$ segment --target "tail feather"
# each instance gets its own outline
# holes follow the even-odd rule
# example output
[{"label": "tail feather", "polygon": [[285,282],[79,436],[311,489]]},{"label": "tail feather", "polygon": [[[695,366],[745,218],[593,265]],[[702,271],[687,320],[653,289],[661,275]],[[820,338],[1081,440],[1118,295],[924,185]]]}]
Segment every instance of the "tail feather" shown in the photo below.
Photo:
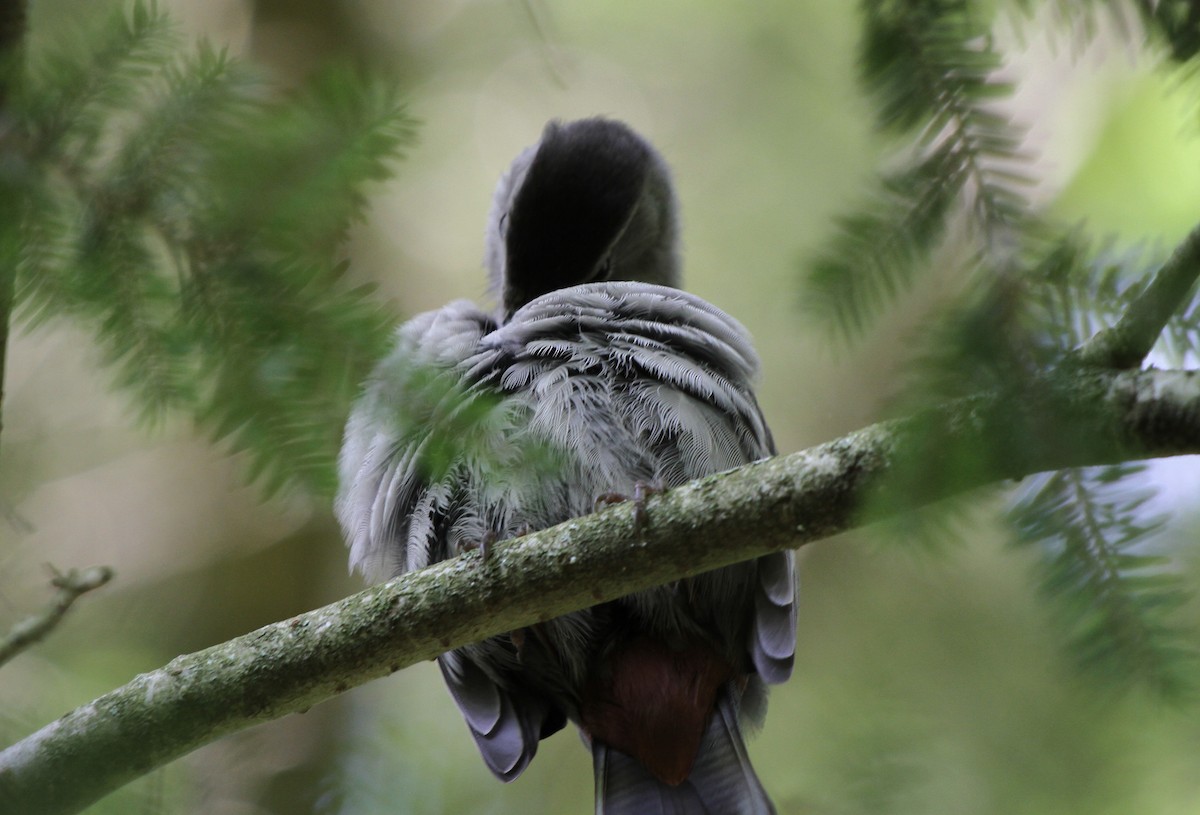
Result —
[{"label": "tail feather", "polygon": [[639,761],[614,748],[595,741],[593,750],[596,790],[596,815],[699,815],[716,811],[706,808],[696,791],[687,781],[674,788],[660,782],[643,767]]},{"label": "tail feather", "polygon": [[796,582],[794,552],[774,552],[757,559],[759,586],[755,598],[755,611],[751,649],[751,657],[760,676],[769,684],[780,684],[789,678],[793,669],[797,627]]},{"label": "tail feather", "polygon": [[540,740],[564,726],[565,719],[561,711],[545,700],[536,696],[515,694],[499,687],[472,661],[455,650],[439,656],[438,661],[448,688],[463,714],[487,767],[502,781],[510,782],[521,774],[535,755]]},{"label": "tail feather", "polygon": [[723,694],[709,723],[695,764],[687,780],[677,786],[670,786],[658,780],[635,759],[600,742],[592,743],[596,789],[596,815],[775,815],[775,810],[748,759],[733,703]]}]

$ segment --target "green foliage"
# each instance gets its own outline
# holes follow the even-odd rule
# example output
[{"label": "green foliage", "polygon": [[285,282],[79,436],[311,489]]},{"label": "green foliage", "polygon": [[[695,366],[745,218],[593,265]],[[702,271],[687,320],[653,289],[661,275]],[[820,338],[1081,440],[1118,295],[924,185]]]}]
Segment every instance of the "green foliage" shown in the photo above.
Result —
[{"label": "green foliage", "polygon": [[[1043,589],[1056,600],[1073,634],[1073,644],[1085,671],[1126,678],[1129,674],[1164,693],[1173,695],[1189,691],[1188,670],[1195,667],[1187,633],[1172,615],[1188,597],[1184,577],[1167,556],[1152,554],[1155,539],[1163,530],[1166,519],[1145,509],[1156,493],[1137,477],[1145,471],[1145,465],[1125,464],[1110,467],[1070,469],[1042,475],[1023,488],[1009,516],[1021,544],[1034,544],[1043,557]],[[1142,251],[1119,252],[1110,246],[1091,252],[1079,235],[1066,236],[1041,263],[1031,268],[1030,304],[1039,309],[1039,334],[1053,351],[1063,356],[1100,331],[1113,325],[1143,289],[1157,263],[1146,260]],[[1181,337],[1195,338],[1195,303],[1170,321],[1160,343],[1184,348]]]},{"label": "green foliage", "polygon": [[836,234],[820,255],[807,264],[806,302],[812,315],[822,322],[832,322],[844,340],[861,335],[872,320],[912,284],[915,273],[927,265],[931,251],[944,234],[945,220],[957,194],[954,170],[945,164],[951,158],[945,149],[937,149],[929,159],[908,170],[883,177],[876,192],[859,212],[838,218]]},{"label": "green foliage", "polygon": [[345,284],[341,247],[349,227],[365,213],[364,185],[383,179],[413,134],[393,88],[347,71],[326,71],[292,94],[277,94],[247,66],[204,43],[189,51],[154,4],[137,3],[129,15],[114,14],[99,31],[49,53],[33,55],[13,110],[20,123],[19,179],[24,200],[16,288],[18,315],[32,323],[65,316],[91,327],[118,384],[134,396],[143,419],[154,422],[170,410],[187,411],[214,435],[248,454],[251,474],[270,492],[291,484],[328,495],[334,488],[333,466],[345,414],[362,378],[383,349],[393,320],[371,300],[369,291]]},{"label": "green foliage", "polygon": [[1161,36],[1169,46],[1172,57],[1181,62],[1191,60],[1200,50],[1200,6],[1190,0],[1139,0],[1134,4],[1140,13],[1147,28]]},{"label": "green foliage", "polygon": [[[1057,365],[1075,364],[1074,349],[1119,320],[1163,261],[1149,252],[1098,245],[1080,229],[1065,230],[1029,207],[1022,192],[1034,172],[1022,150],[1020,133],[994,106],[1013,89],[995,77],[1003,57],[993,46],[994,4],[954,0],[864,0],[860,70],[884,133],[907,140],[906,159],[881,172],[858,211],[843,216],[819,257],[806,266],[806,300],[829,329],[844,340],[854,340],[934,266],[953,289],[940,310],[921,324],[908,387],[897,401],[900,413],[919,417],[910,426],[919,454],[901,463],[881,495],[891,510],[918,505],[950,484],[986,482],[1012,470],[1023,450],[1088,446],[1094,429],[1062,426],[1051,418],[1064,412],[1036,407],[1051,394],[1044,384]],[[1087,671],[1137,682],[1164,692],[1180,692],[1193,661],[1175,612],[1185,594],[1182,579],[1164,558],[1147,552],[1163,523],[1145,510],[1152,494],[1138,465],[1048,473],[1020,492],[1008,516],[1017,540],[1042,554],[1041,582]],[[984,394],[979,410],[1010,403],[1011,420],[993,438],[966,447],[936,421],[919,421],[929,405]],[[1190,38],[1200,36],[1192,4],[1138,4],[1148,31],[1167,40],[1176,59],[1188,59],[1197,51]],[[1200,303],[1194,302],[1171,319],[1155,349],[1176,362],[1195,361],[1200,344]],[[1098,11],[1120,18],[1116,3],[1055,5],[1055,18],[1070,23],[1078,36],[1091,36]],[[926,510],[915,524],[920,534],[938,537],[939,525]],[[1036,4],[1019,3],[1021,12],[1031,12]],[[954,529],[953,514],[940,527]]]},{"label": "green foliage", "polygon": [[415,450],[415,471],[427,481],[457,483],[468,476],[459,470],[465,466],[468,473],[487,474],[488,489],[498,493],[508,487],[548,483],[544,480],[561,474],[567,461],[565,452],[548,440],[520,430],[529,419],[489,388],[473,387],[464,382],[460,367],[443,365],[402,348],[383,362],[377,376],[381,386],[370,405],[374,425],[391,428],[398,448]]},{"label": "green foliage", "polygon": [[1110,467],[1062,470],[1034,478],[1011,515],[1021,542],[1036,545],[1044,560],[1043,581],[1047,593],[1057,599],[1073,629],[1073,643],[1085,671],[1124,678],[1130,673],[1150,687],[1172,696],[1189,689],[1188,671],[1195,661],[1185,633],[1170,616],[1187,598],[1184,581],[1168,557],[1150,553],[1148,543],[1163,527],[1165,518],[1147,513],[1146,506],[1155,492],[1137,485],[1134,476],[1146,469],[1142,465],[1124,464]]},{"label": "green foliage", "polygon": [[1141,253],[1133,251],[1119,253],[1112,245],[1093,250],[1081,233],[1067,233],[1051,246],[1039,262],[1031,265],[1028,280],[1031,291],[1026,301],[1037,314],[1037,330],[1056,356],[1066,354],[1103,329],[1114,325],[1143,287],[1158,264],[1142,260]]},{"label": "green foliage", "polygon": [[969,233],[997,266],[1004,266],[1025,209],[1022,187],[1028,182],[1019,149],[1021,135],[988,105],[1011,92],[1010,86],[993,78],[1000,59],[990,45],[989,20],[973,4],[962,0],[867,0],[863,5],[865,30],[859,58],[863,81],[877,107],[879,128],[890,134],[916,133],[905,168],[883,175],[867,194],[861,212],[840,219],[836,236],[814,262],[807,264],[807,302],[815,318],[834,325],[846,340],[861,334],[878,314],[928,268],[931,254],[945,235],[950,219],[966,215]]}]

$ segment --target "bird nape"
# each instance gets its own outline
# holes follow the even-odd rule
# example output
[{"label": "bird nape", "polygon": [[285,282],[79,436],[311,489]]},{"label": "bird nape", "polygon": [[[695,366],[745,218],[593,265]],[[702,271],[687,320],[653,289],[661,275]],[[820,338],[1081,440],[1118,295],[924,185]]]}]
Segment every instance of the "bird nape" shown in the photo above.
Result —
[{"label": "bird nape", "polygon": [[[621,122],[595,118],[547,125],[540,141],[520,154],[497,186],[488,223],[486,264],[500,306],[494,315],[462,300],[418,316],[398,329],[394,350],[379,364],[350,416],[339,464],[340,488],[335,506],[356,568],[377,580],[589,513],[600,496],[670,487],[774,454],[773,441],[751,389],[759,364],[746,330],[721,310],[679,289],[675,200],[666,163],[651,145]],[[448,652],[438,659],[444,678],[489,769],[505,782],[520,776],[544,738],[573,721],[592,748],[598,813],[769,813],[774,809],[747,758],[742,729],[762,719],[767,684],[784,682],[791,673],[795,648],[796,584],[793,553],[784,552],[688,578]]]}]

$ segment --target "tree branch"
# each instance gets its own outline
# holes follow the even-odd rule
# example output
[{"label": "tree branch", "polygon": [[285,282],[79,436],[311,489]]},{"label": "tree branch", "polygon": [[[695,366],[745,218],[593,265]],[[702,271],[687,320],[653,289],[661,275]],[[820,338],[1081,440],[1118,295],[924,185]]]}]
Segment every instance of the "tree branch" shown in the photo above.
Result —
[{"label": "tree branch", "polygon": [[1079,349],[1077,356],[1081,362],[1116,369],[1126,369],[1138,366],[1151,350],[1169,319],[1178,311],[1200,275],[1200,226],[1196,226],[1175,250],[1170,258],[1158,271],[1151,282],[1130,306],[1115,325],[1096,334]]},{"label": "tree branch", "polygon": [[0,666],[34,643],[40,641],[59,623],[78,597],[109,582],[113,576],[113,572],[109,567],[101,566],[81,570],[72,569],[65,575],[56,571],[50,583],[58,589],[54,599],[42,612],[26,618],[12,627],[9,632],[0,642]]},{"label": "tree branch", "polygon": [[0,812],[74,813],[121,785],[220,736],[309,707],[336,694],[453,648],[643,589],[773,551],[816,541],[886,514],[875,499],[887,496],[884,476],[923,447],[927,426],[939,427],[942,443],[983,445],[1037,419],[1044,422],[1048,404],[1061,427],[1085,426],[1087,444],[993,445],[990,465],[953,480],[933,480],[918,499],[925,503],[992,482],[1050,469],[1111,463],[1130,458],[1200,453],[1200,371],[1109,371],[1076,366],[1046,375],[1038,384],[1039,399],[1014,399],[982,394],[909,419],[880,423],[811,449],[697,480],[646,501],[647,523],[639,536],[630,505],[622,505],[496,546],[487,564],[475,552],[414,572],[332,604],[173,661],[72,712],[0,753]]}]

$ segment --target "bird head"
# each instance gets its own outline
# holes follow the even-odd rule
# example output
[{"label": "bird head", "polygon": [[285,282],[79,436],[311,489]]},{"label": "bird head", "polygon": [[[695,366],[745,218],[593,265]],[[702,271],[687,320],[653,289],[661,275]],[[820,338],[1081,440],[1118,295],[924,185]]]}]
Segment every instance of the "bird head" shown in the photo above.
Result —
[{"label": "bird head", "polygon": [[487,261],[493,286],[497,289],[505,319],[534,298],[565,287],[608,280],[629,280],[672,286],[677,284],[676,221],[674,198],[666,163],[653,147],[624,124],[600,117],[564,123],[549,122],[539,142],[519,155],[498,185],[489,222]]}]

